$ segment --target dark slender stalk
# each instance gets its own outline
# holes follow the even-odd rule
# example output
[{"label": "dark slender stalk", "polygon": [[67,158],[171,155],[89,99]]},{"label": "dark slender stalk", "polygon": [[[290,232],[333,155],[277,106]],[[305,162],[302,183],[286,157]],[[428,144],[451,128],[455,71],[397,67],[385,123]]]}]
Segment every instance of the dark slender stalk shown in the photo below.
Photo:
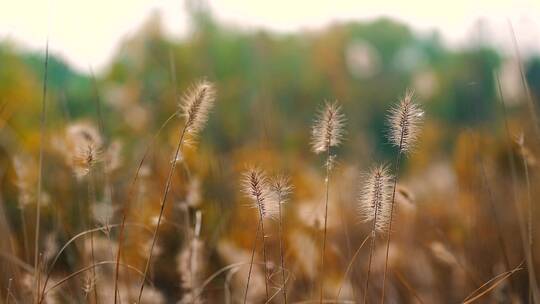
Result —
[{"label": "dark slender stalk", "polygon": [[495,205],[495,201],[485,170],[484,162],[479,154],[479,159],[482,179],[488,193],[489,200],[490,211],[495,223],[497,232],[497,236],[500,249],[503,256],[504,261],[506,270],[510,270],[510,263],[506,249],[506,245],[502,233],[503,230],[501,226],[500,222]]},{"label": "dark slender stalk", "polygon": [[407,281],[402,273],[396,269],[392,271],[395,274],[397,278],[408,291],[417,299],[420,304],[424,304],[424,302],[420,297],[418,293]]},{"label": "dark slender stalk", "polygon": [[324,227],[323,236],[323,240],[321,254],[321,268],[319,276],[320,278],[320,292],[319,303],[321,304],[323,303],[324,275],[325,257],[325,253],[327,233],[327,227],[328,205],[329,195],[330,173],[331,160],[330,149],[330,141],[328,141],[327,148],[326,172],[325,183],[326,183],[325,206]]},{"label": "dark slender stalk", "polygon": [[263,253],[264,270],[265,276],[265,285],[266,297],[266,301],[268,301],[269,295],[268,283],[269,279],[267,265],[266,243],[265,237],[264,224],[264,219],[263,214],[261,208],[259,208],[260,222],[262,239],[263,247],[262,245]]},{"label": "dark slender stalk", "polygon": [[[497,212],[495,205],[495,199],[487,177],[483,160],[482,156],[480,152],[480,145],[479,141],[475,139],[473,135],[472,130],[469,130],[472,141],[476,143],[477,153],[476,157],[478,162],[480,166],[480,172],[482,180],[482,184],[486,191],[488,195],[489,211],[494,222],[497,233],[497,239],[500,250],[503,256],[503,261],[507,270],[510,270],[510,261],[507,253],[506,246],[503,235],[503,231]],[[512,288],[512,284],[510,284],[510,289]]]},{"label": "dark slender stalk", "polygon": [[389,253],[391,237],[391,233],[393,220],[394,208],[396,189],[397,188],[398,174],[402,156],[403,134],[403,130],[402,132],[400,142],[398,150],[398,153],[396,157],[395,170],[395,175],[393,185],[391,204],[389,225],[387,235],[386,251],[384,273],[383,278],[383,282],[381,296],[381,303],[384,303],[385,292],[388,264]]},{"label": "dark slender stalk", "polygon": [[373,253],[375,249],[376,230],[376,226],[378,211],[379,204],[375,204],[374,218],[372,226],[371,237],[370,252],[368,262],[368,268],[367,272],[366,281],[363,297],[363,303],[365,304],[367,301],[367,296],[369,288],[369,282],[371,270],[372,261]]},{"label": "dark slender stalk", "polygon": [[257,242],[260,231],[260,220],[259,218],[259,222],[257,225],[257,229],[253,245],[252,251],[250,264],[246,286],[244,294],[244,299],[243,304],[246,304],[248,291],[250,282],[255,253],[256,247]]},{"label": "dark slender stalk", "polygon": [[[91,167],[87,177],[88,188],[88,192],[89,200],[86,213],[88,217],[87,219],[87,223],[89,227],[91,226],[90,211],[89,209],[95,204],[95,187],[94,187],[92,170]],[[95,266],[91,270],[92,280],[94,295],[95,304],[99,303],[98,302],[97,284]],[[91,261],[92,265],[95,265],[94,242],[93,233],[90,233],[91,251]]]},{"label": "dark slender stalk", "polygon": [[287,295],[286,288],[285,273],[284,252],[283,237],[283,233],[282,212],[282,201],[281,192],[278,196],[279,218],[279,228],[280,250],[280,255],[282,274],[282,286],[283,284],[282,290],[284,301],[285,304],[287,304]]},{"label": "dark slender stalk", "polygon": [[40,226],[41,197],[43,172],[43,156],[44,152],[45,130],[46,116],[47,102],[46,104],[47,87],[49,48],[48,39],[46,43],[45,59],[44,78],[42,94],[42,105],[40,121],[40,137],[39,160],[39,169],[36,210],[35,232],[34,253],[34,265],[35,273],[34,271],[35,287],[34,294],[35,302],[37,303],[39,299],[39,283],[37,279],[38,271],[39,248]]},{"label": "dark slender stalk", "polygon": [[187,129],[190,123],[191,122],[187,121],[181,133],[172,162],[167,179],[162,200],[161,205],[160,211],[152,242],[148,259],[145,267],[143,280],[142,280],[137,303],[140,303],[145,284],[146,277],[150,266],[154,247],[158,237],[158,233],[166,203],[166,200],[171,187],[172,181],[172,177],[178,161],[178,157],[184,140]]},{"label": "dark slender stalk", "polygon": [[536,276],[532,257],[534,256],[533,245],[533,234],[534,230],[533,221],[533,208],[531,194],[531,187],[530,183],[529,170],[526,158],[522,156],[523,158],[523,164],[525,175],[527,190],[527,209],[528,217],[527,224],[528,246],[528,250],[530,258],[530,264],[528,266],[530,291],[530,295],[536,304],[538,298],[536,291],[537,287]]},{"label": "dark slender stalk", "polygon": [[520,52],[517,39],[512,25],[509,21],[509,25],[512,37],[517,60],[520,74],[520,79],[528,101],[529,113],[531,117],[534,127],[535,132],[537,137],[540,136],[540,129],[537,112],[534,103],[529,87],[527,83],[526,77],[524,72],[523,63]]},{"label": "dark slender stalk", "polygon": [[118,302],[119,292],[118,288],[119,274],[120,259],[122,255],[122,247],[124,239],[124,233],[126,221],[129,210],[131,199],[133,195],[134,188],[139,176],[140,170],[149,153],[150,149],[153,145],[161,132],[164,128],[172,119],[176,117],[177,112],[171,115],[162,125],[156,133],[152,139],[151,144],[148,145],[138,165],[133,179],[130,184],[126,202],[122,212],[122,218],[119,231],[118,238],[118,246],[116,258],[115,273],[114,287],[115,291],[115,304]]}]

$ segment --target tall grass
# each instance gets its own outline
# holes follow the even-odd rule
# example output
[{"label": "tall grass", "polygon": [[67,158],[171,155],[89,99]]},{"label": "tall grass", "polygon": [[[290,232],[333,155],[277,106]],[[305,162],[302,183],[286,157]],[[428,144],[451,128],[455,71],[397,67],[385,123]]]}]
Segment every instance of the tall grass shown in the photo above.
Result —
[{"label": "tall grass", "polygon": [[285,256],[284,240],[283,223],[283,218],[282,205],[286,203],[288,197],[291,191],[291,187],[290,182],[288,177],[284,175],[280,175],[273,178],[271,182],[271,187],[276,197],[276,202],[278,206],[279,228],[279,243],[280,261],[282,280],[282,289],[283,299],[285,304],[287,303],[287,294],[285,272],[285,264],[284,260]]},{"label": "tall grass", "polygon": [[327,233],[328,206],[329,198],[330,176],[334,162],[334,155],[331,154],[331,147],[336,147],[343,141],[345,118],[338,103],[337,102],[331,103],[327,102],[318,117],[312,129],[312,149],[316,154],[326,152],[325,169],[326,169],[325,180],[324,222],[323,229],[321,255],[321,263],[319,275],[320,279],[320,289],[319,304],[323,302],[324,276],[325,256]]},{"label": "tall grass", "polygon": [[201,131],[207,121],[209,112],[213,106],[215,95],[213,84],[203,81],[194,85],[184,96],[180,105],[181,115],[185,119],[185,123],[180,133],[178,141],[171,164],[165,185],[160,206],[160,210],[155,230],[152,239],[149,255],[146,264],[143,277],[140,288],[137,303],[140,303],[141,301],[146,279],[152,258],[153,252],[157,239],[160,226],[167,200],[168,195],[172,184],[172,177],[179,159],[181,149],[187,134],[194,136]]},{"label": "tall grass", "polygon": [[360,215],[364,221],[372,221],[372,226],[370,235],[371,239],[370,249],[366,279],[366,282],[363,295],[363,303],[367,303],[367,295],[368,295],[373,253],[375,249],[376,233],[384,231],[388,226],[390,218],[390,183],[393,178],[389,175],[388,170],[385,166],[374,167],[364,178],[365,182],[361,192],[358,207]]},{"label": "tall grass", "polygon": [[390,206],[388,228],[387,234],[386,253],[381,296],[381,303],[384,303],[385,295],[386,280],[388,269],[388,261],[389,253],[395,202],[398,177],[397,171],[399,170],[401,161],[403,155],[411,152],[416,144],[419,134],[419,126],[423,118],[424,111],[413,101],[413,91],[407,91],[405,95],[398,105],[391,109],[388,118],[389,134],[388,136],[391,143],[398,148],[396,157],[395,168],[396,173],[394,178],[392,190],[392,196]]},{"label": "tall grass", "polygon": [[47,39],[45,51],[44,74],[42,97],[42,106],[40,120],[40,137],[39,160],[37,194],[35,229],[34,252],[34,273],[35,287],[34,289],[35,299],[36,304],[39,299],[40,274],[38,270],[40,267],[38,263],[40,230],[41,224],[41,210],[43,171],[43,161],[46,126],[47,98],[47,83],[48,71],[49,49],[49,43]]}]

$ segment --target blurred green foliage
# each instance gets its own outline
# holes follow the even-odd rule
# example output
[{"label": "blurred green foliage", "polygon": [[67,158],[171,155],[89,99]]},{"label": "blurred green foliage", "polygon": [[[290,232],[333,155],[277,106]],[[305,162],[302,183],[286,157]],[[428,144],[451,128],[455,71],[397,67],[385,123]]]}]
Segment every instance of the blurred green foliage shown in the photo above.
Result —
[{"label": "blurred green foliage", "polygon": [[[277,34],[260,30],[244,30],[218,24],[207,11],[193,11],[192,16],[192,32],[183,40],[168,40],[161,29],[158,15],[151,17],[139,32],[124,41],[106,69],[97,76],[95,89],[90,73],[78,73],[53,54],[49,63],[49,84],[52,124],[62,117],[72,120],[95,115],[95,100],[99,95],[104,101],[105,129],[118,134],[128,134],[118,117],[125,115],[127,105],[137,105],[150,112],[148,125],[141,121],[141,129],[154,130],[175,110],[178,92],[182,92],[193,80],[203,77],[218,83],[219,97],[215,117],[211,119],[208,134],[203,140],[210,142],[221,152],[231,151],[233,147],[253,141],[258,144],[275,145],[289,152],[299,153],[307,146],[308,134],[305,130],[323,100],[337,99],[344,104],[350,130],[362,131],[368,152],[387,157],[392,149],[384,143],[384,120],[387,109],[410,87],[416,90],[430,117],[449,130],[455,127],[493,121],[497,116],[495,84],[493,74],[504,60],[497,51],[482,45],[471,45],[467,49],[451,50],[444,47],[437,34],[423,37],[414,34],[406,25],[387,19],[379,19],[371,22],[335,24],[321,31],[310,31],[292,34]],[[43,54],[28,53],[4,41],[0,46],[0,101],[7,104],[30,104],[32,109],[21,108],[15,111],[35,118],[38,113],[43,69]],[[535,94],[540,94],[539,58],[531,60],[527,74]],[[38,119],[15,119],[13,123],[35,131]],[[419,90],[417,80],[426,73],[428,83]],[[366,147],[353,146],[346,152],[354,156]],[[174,63],[176,83],[172,82],[171,68]],[[118,98],[130,99],[119,106]]]}]

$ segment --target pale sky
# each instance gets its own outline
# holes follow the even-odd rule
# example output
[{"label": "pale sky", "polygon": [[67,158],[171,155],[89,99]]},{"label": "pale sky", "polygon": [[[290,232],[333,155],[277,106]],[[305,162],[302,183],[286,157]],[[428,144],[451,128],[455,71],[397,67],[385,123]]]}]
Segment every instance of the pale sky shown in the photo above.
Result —
[{"label": "pale sky", "polygon": [[[469,44],[478,37],[478,24],[481,24],[490,43],[503,50],[511,50],[511,37],[507,20],[512,22],[523,52],[540,52],[540,0],[455,0],[449,1],[405,0],[313,0],[309,1],[295,0],[207,0],[213,13],[221,22],[248,29],[263,28],[279,32],[293,32],[305,29],[316,30],[336,21],[369,20],[382,16],[392,17],[409,25],[420,35],[425,35],[434,30],[439,31],[448,46],[459,47]],[[121,40],[132,33],[156,10],[161,12],[166,31],[172,38],[180,39],[189,32],[184,0],[4,0],[0,10],[0,41],[7,38],[18,42],[22,47],[34,50],[43,49],[47,38],[52,52],[61,56],[79,71],[88,71],[89,65],[98,70],[106,66]]]}]

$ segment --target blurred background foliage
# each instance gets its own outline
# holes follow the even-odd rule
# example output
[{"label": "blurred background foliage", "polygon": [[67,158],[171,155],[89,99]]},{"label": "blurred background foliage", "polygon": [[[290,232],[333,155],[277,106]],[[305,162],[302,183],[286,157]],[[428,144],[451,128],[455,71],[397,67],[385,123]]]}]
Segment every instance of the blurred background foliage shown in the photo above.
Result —
[{"label": "blurred background foliage", "polygon": [[[371,153],[387,157],[389,150],[383,137],[385,110],[409,88],[414,89],[429,114],[442,128],[455,130],[455,126],[498,122],[497,91],[493,75],[508,65],[517,65],[513,57],[504,57],[494,49],[477,42],[463,49],[446,49],[436,33],[423,37],[414,34],[406,25],[387,19],[364,22],[339,23],[321,30],[290,34],[278,34],[261,30],[245,30],[216,23],[209,12],[193,12],[192,16],[193,30],[189,36],[180,41],[168,39],[161,29],[159,15],[152,16],[138,32],[126,38],[107,67],[93,79],[90,65],[87,73],[75,72],[53,53],[50,58],[48,87],[50,103],[49,113],[53,118],[75,120],[95,115],[96,109],[94,100],[100,95],[104,109],[105,130],[113,134],[125,131],[155,130],[170,113],[174,112],[178,100],[174,97],[196,79],[205,78],[218,83],[219,103],[204,140],[212,143],[218,152],[227,152],[250,141],[267,142],[293,153],[304,153],[307,137],[304,128],[310,124],[316,109],[325,100],[339,99],[348,114],[349,129],[354,137],[363,132]],[[16,114],[11,122],[17,130],[36,130],[38,119],[29,119],[40,112],[44,54],[28,53],[6,40],[0,45],[1,78],[0,89],[2,102]],[[531,91],[537,96],[540,91],[540,57],[532,57],[525,62],[525,71]],[[141,114],[138,120],[119,124],[118,117],[130,120],[130,111]],[[357,155],[362,149],[351,139],[350,156]],[[176,84],[172,83],[171,64],[175,64]],[[520,86],[514,79],[509,79],[508,86]],[[59,120],[49,119],[53,125]],[[521,89],[512,87],[512,93]]]}]

